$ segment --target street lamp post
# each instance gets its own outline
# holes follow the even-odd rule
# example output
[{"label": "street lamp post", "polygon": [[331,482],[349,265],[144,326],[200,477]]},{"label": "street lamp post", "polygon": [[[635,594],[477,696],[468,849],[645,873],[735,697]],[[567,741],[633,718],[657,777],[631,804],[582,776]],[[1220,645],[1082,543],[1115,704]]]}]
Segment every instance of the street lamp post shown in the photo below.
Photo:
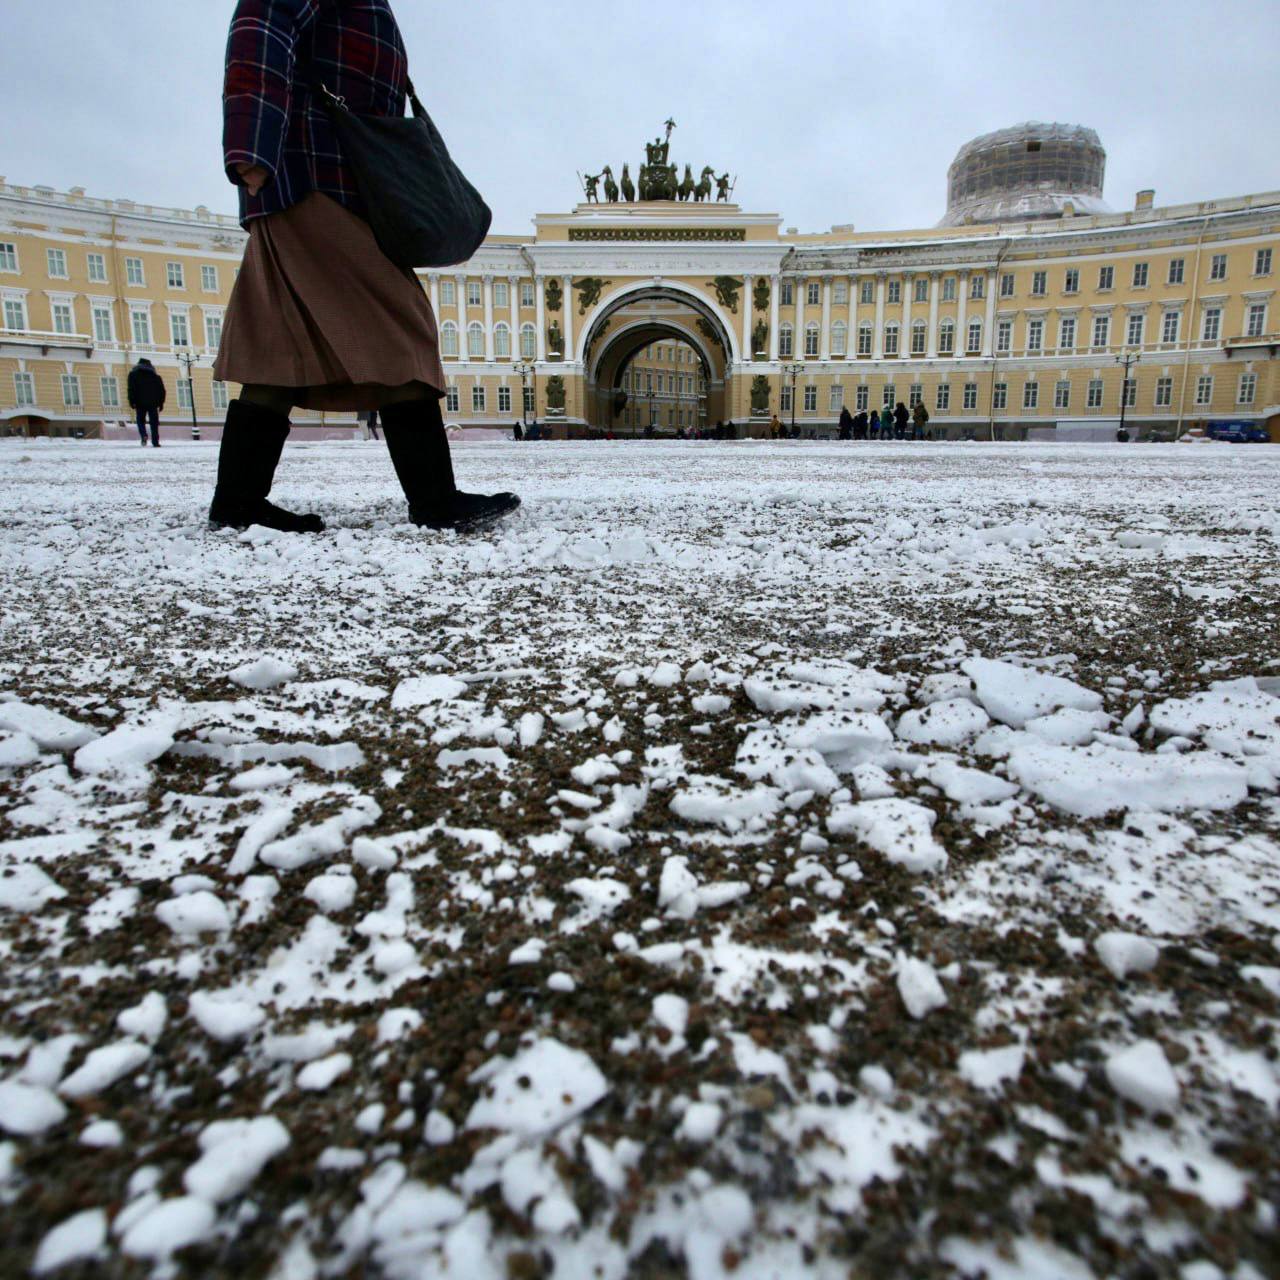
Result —
[{"label": "street lamp post", "polygon": [[520,361],[513,366],[514,370],[521,378],[522,390],[522,404],[521,421],[524,426],[528,426],[528,381],[531,376],[534,380],[534,389],[536,398],[536,365],[530,362]]},{"label": "street lamp post", "polygon": [[1117,363],[1121,365],[1123,370],[1123,375],[1121,391],[1121,407],[1119,431],[1122,440],[1125,427],[1130,368],[1140,361],[1140,354],[1126,348],[1121,354],[1115,357]]},{"label": "street lamp post", "polygon": [[789,376],[791,381],[791,437],[795,437],[796,417],[796,385],[798,374],[806,366],[801,362],[795,362],[783,366],[783,374]]},{"label": "street lamp post", "polygon": [[198,441],[200,437],[198,422],[195,405],[194,381],[192,372],[193,366],[199,363],[201,357],[189,349],[176,353],[176,358],[185,370],[188,385],[192,423],[192,439]]}]

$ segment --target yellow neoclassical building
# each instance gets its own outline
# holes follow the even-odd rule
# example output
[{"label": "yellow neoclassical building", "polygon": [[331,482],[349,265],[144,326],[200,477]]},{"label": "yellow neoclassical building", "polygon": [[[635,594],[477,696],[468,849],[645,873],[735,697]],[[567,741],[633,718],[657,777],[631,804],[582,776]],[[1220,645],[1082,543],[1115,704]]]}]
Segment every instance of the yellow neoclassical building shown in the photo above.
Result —
[{"label": "yellow neoclassical building", "polygon": [[[750,212],[726,199],[673,198],[652,178],[647,201],[590,200],[562,213],[536,215],[530,235],[491,235],[469,263],[419,274],[438,316],[448,383],[446,420],[461,427],[509,427],[517,417],[549,423],[555,434],[661,432],[731,420],[740,434],[764,434],[773,414],[811,434],[831,434],[841,412],[923,401],[936,434],[1036,438],[1113,426],[1123,413],[1135,435],[1176,436],[1221,420],[1256,423],[1280,441],[1280,334],[1275,291],[1280,255],[1280,190],[1164,208],[1142,191],[1127,212],[1112,212],[1101,199],[1102,148],[1090,130],[1032,123],[967,143],[950,169],[947,215],[930,230],[876,232],[841,225],[816,235],[785,228],[778,214]],[[233,218],[0,181],[0,431],[132,438],[124,402],[126,372],[141,354],[153,360],[169,387],[167,430],[216,435],[232,387],[213,382],[210,368],[246,238]],[[350,434],[352,416],[298,413],[299,435]]]}]

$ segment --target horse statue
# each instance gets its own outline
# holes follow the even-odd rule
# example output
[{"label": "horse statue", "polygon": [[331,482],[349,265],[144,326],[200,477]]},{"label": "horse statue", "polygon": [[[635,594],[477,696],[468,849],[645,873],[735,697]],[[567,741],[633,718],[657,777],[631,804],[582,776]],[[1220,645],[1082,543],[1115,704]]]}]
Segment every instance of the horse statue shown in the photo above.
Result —
[{"label": "horse statue", "polygon": [[714,170],[708,165],[702,171],[700,180],[694,189],[694,198],[695,202],[709,201],[711,197],[712,185],[712,180],[714,176]]},{"label": "horse statue", "polygon": [[621,196],[623,201],[630,203],[635,201],[636,194],[635,187],[629,173],[629,165],[624,163],[621,180]]},{"label": "horse statue", "polygon": [[619,199],[619,188],[614,179],[611,167],[606,165],[602,171],[602,176],[604,180],[604,190],[606,202],[617,203]]},{"label": "horse statue", "polygon": [[683,202],[689,200],[693,194],[695,189],[695,183],[691,171],[691,166],[686,164],[683,179],[678,188],[678,199]]}]

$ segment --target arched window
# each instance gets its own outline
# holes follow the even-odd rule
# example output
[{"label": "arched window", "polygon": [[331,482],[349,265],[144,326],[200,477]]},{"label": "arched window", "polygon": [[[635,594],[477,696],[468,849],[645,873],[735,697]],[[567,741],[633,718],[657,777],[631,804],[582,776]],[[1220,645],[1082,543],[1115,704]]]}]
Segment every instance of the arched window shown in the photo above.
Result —
[{"label": "arched window", "polygon": [[811,322],[806,325],[805,342],[805,356],[814,357],[819,356],[820,344],[820,329],[817,322]]},{"label": "arched window", "polygon": [[780,327],[779,334],[779,355],[783,358],[790,358],[794,352],[793,326],[789,323],[784,322]]},{"label": "arched window", "polygon": [[483,358],[485,352],[484,333],[483,326],[478,322],[472,322],[467,328],[467,345],[469,358]]},{"label": "arched window", "polygon": [[885,356],[897,355],[899,351],[899,326],[897,322],[890,322],[885,326],[884,335],[884,352]]},{"label": "arched window", "polygon": [[955,350],[955,322],[949,318],[942,321],[939,330],[939,352],[943,355],[953,355]]},{"label": "arched window", "polygon": [[968,325],[966,350],[968,354],[980,354],[982,346],[982,320],[974,318],[970,320]]},{"label": "arched window", "polygon": [[832,351],[833,355],[843,356],[847,354],[847,344],[848,332],[846,324],[842,321],[836,321],[832,327]]},{"label": "arched window", "polygon": [[920,318],[912,322],[911,333],[911,355],[924,355],[926,350],[926,339],[927,327],[925,321]]},{"label": "arched window", "polygon": [[459,353],[459,341],[457,325],[452,321],[446,321],[441,327],[441,349],[444,356],[458,357]]},{"label": "arched window", "polygon": [[857,351],[859,356],[871,356],[873,347],[873,327],[870,321],[865,321],[859,324],[858,335],[858,344]]},{"label": "arched window", "polygon": [[534,324],[526,323],[521,326],[520,333],[520,350],[521,358],[525,360],[531,360],[535,358],[536,352],[536,330]]},{"label": "arched window", "polygon": [[496,358],[509,359],[511,355],[511,337],[509,325],[500,321],[494,328],[494,348]]}]

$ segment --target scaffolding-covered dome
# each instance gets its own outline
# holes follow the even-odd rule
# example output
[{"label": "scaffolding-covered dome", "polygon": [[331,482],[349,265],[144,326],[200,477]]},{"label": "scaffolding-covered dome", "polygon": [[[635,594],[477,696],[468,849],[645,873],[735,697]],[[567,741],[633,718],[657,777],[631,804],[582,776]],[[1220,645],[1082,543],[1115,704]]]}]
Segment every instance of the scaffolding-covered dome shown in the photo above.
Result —
[{"label": "scaffolding-covered dome", "polygon": [[1068,211],[1087,214],[1112,212],[1102,199],[1106,155],[1096,131],[1083,126],[1029,122],[974,138],[960,149],[948,171],[948,209],[939,226],[1062,218]]}]

